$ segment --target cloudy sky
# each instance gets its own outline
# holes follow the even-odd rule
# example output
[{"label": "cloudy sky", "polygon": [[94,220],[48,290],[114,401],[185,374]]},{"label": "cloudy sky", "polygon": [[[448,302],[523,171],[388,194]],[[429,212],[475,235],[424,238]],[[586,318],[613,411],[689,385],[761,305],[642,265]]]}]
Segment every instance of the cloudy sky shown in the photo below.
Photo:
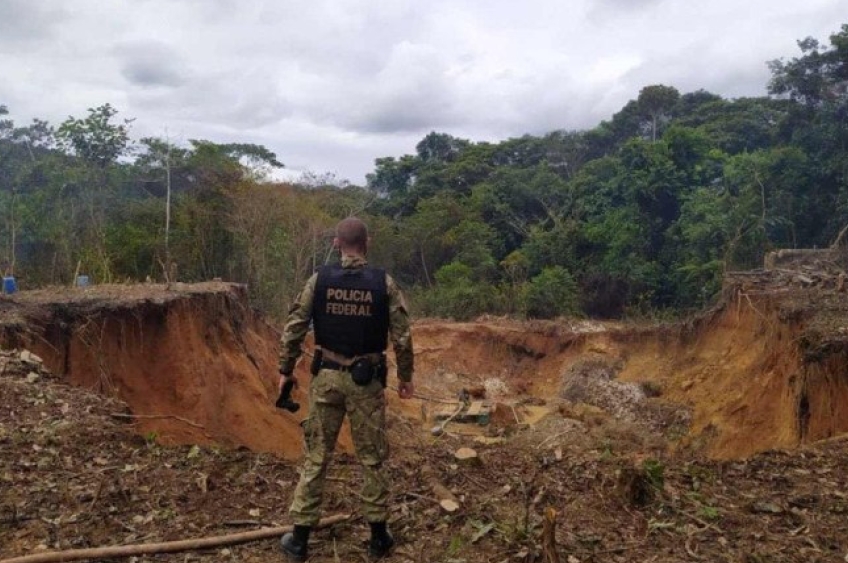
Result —
[{"label": "cloudy sky", "polygon": [[303,171],[331,172],[360,184],[376,158],[411,153],[422,136],[434,130],[473,140],[496,140],[559,129],[586,129],[610,117],[646,85],[663,83],[687,92],[703,88],[728,98],[764,94],[769,75],[765,61],[798,55],[796,40],[812,35],[824,42],[848,20],[847,0],[109,0],[0,0],[0,104],[6,104],[18,125],[38,116],[57,124],[70,115],[83,117],[87,108],[109,102],[125,117],[135,118],[132,135],[265,144],[296,175]]}]

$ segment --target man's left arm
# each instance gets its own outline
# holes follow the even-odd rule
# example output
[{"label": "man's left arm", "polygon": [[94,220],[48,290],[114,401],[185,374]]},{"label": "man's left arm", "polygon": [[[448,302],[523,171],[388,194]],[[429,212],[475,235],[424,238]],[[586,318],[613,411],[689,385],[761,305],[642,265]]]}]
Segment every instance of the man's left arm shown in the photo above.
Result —
[{"label": "man's left arm", "polygon": [[410,320],[407,305],[400,289],[392,278],[387,275],[387,289],[389,301],[389,335],[395,352],[399,384],[398,393],[401,398],[411,398],[414,392],[414,387],[412,381],[414,370],[414,356]]}]

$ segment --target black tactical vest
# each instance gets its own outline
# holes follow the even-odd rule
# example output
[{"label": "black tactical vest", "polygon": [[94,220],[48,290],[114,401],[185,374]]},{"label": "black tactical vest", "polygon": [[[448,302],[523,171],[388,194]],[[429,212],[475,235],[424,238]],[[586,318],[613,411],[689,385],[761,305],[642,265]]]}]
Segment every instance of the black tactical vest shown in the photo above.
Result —
[{"label": "black tactical vest", "polygon": [[317,345],[348,357],[374,353],[381,353],[386,349],[389,324],[388,296],[385,270],[367,267],[346,270],[339,265],[326,265],[319,270],[314,293],[312,314]]}]

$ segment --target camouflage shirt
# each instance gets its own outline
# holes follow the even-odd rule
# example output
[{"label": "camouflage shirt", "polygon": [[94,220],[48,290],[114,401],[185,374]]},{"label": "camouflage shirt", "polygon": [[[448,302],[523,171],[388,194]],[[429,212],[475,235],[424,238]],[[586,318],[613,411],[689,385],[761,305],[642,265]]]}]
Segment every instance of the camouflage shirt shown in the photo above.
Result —
[{"label": "camouflage shirt", "polygon": [[[387,274],[387,289],[389,304],[389,335],[396,357],[398,378],[402,381],[408,382],[412,380],[414,368],[414,358],[409,316],[405,301],[401,292],[395,281]],[[281,338],[280,371],[286,373],[292,372],[302,350],[302,344],[310,325],[317,274],[313,274],[292,306]],[[344,255],[341,261],[342,268],[361,268],[367,265],[367,259],[358,256]]]}]

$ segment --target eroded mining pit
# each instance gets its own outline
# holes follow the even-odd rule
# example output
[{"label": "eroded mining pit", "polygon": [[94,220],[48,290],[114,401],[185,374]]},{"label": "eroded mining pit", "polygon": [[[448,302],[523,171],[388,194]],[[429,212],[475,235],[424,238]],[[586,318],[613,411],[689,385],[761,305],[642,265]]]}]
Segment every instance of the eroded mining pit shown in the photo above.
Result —
[{"label": "eroded mining pit", "polygon": [[69,383],[122,399],[129,407],[138,433],[153,435],[163,443],[219,444],[294,457],[301,451],[299,425],[293,416],[273,408],[276,391],[276,332],[249,307],[245,287],[231,284],[209,283],[192,285],[176,284],[169,286],[101,286],[83,289],[66,289],[23,292],[0,301],[0,344],[6,348],[25,348],[39,355],[51,371],[65,378]]},{"label": "eroded mining pit", "polygon": [[[670,446],[695,449],[717,458],[737,458],[773,448],[789,448],[848,432],[848,329],[841,324],[847,308],[844,293],[800,289],[753,293],[736,285],[728,290],[724,305],[687,323],[646,327],[586,322],[519,322],[490,318],[473,323],[422,321],[413,328],[417,354],[417,382],[422,401],[392,404],[415,420],[426,412],[427,399],[450,400],[463,388],[483,388],[495,403],[547,405],[545,412],[563,412],[562,403],[588,403],[614,417],[663,429]],[[30,349],[43,358],[47,367],[73,384],[121,399],[129,406],[137,431],[165,443],[220,444],[296,458],[300,452],[300,417],[274,409],[278,333],[249,307],[245,287],[231,284],[109,286],[25,292],[0,300],[0,344],[6,348]],[[308,378],[302,363],[299,368],[303,381]],[[297,397],[305,404],[304,390]]]},{"label": "eroded mining pit", "polygon": [[[391,391],[387,431],[393,452],[387,464],[394,488],[391,522],[400,546],[387,561],[544,561],[546,553],[581,561],[834,561],[847,557],[846,433],[846,358],[846,296],[830,284],[810,286],[807,275],[800,283],[729,283],[722,306],[687,322],[653,326],[586,322],[520,322],[490,318],[467,324],[424,320],[415,324],[418,399],[401,402]],[[296,482],[301,439],[298,417],[275,409],[277,332],[249,307],[244,286],[216,284],[160,286],[104,286],[24,292],[0,299],[0,345],[0,391],[0,558],[63,549],[172,540],[233,533],[233,526],[282,525]],[[366,557],[365,522],[357,518],[356,463],[343,436],[341,452],[331,466],[325,499],[327,513],[354,514],[348,522],[317,532],[312,561],[354,561]],[[437,437],[430,432],[440,409],[452,408],[462,389],[492,403],[484,424],[472,417],[449,423]],[[194,560],[234,560],[255,563],[279,559],[278,541],[268,540],[190,556]],[[547,528],[557,545],[541,544],[550,508],[561,516]],[[185,561],[188,556],[162,554],[138,561]],[[443,494],[456,499],[455,513],[442,510]],[[476,450],[475,464],[458,455]]]}]

